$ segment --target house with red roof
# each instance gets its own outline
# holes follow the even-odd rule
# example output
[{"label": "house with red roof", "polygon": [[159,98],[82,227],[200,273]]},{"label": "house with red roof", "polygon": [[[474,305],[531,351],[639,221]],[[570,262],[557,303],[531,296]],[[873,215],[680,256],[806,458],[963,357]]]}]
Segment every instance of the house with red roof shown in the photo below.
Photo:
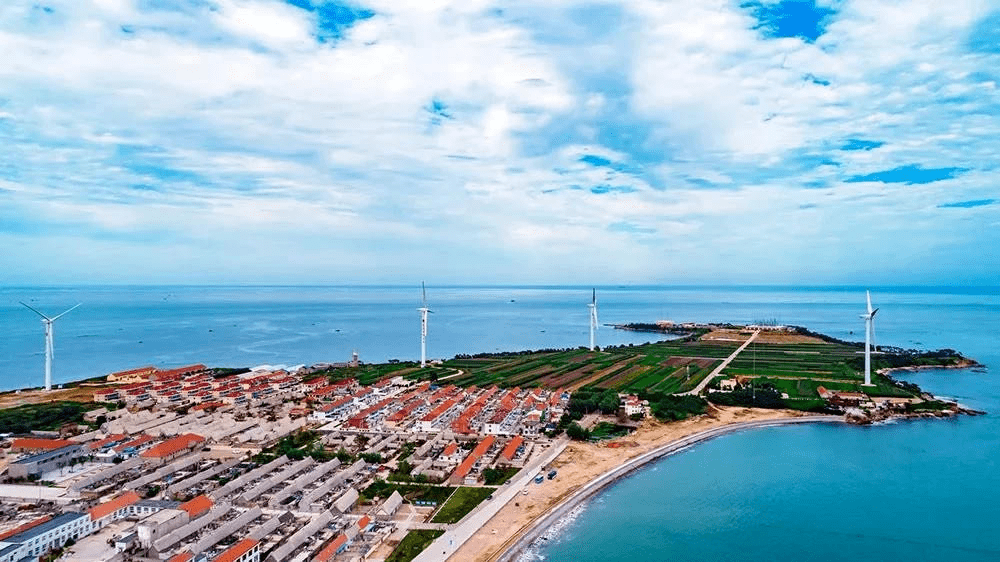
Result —
[{"label": "house with red roof", "polygon": [[205,442],[205,437],[191,433],[187,433],[175,437],[162,442],[152,447],[141,453],[142,457],[157,464],[162,464],[168,462],[189,452],[197,446]]}]

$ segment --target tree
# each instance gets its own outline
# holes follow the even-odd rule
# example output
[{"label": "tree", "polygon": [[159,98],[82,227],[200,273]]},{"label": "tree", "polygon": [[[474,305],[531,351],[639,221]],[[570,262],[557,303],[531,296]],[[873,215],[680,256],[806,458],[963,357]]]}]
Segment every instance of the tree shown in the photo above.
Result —
[{"label": "tree", "polygon": [[576,440],[584,441],[589,440],[590,436],[590,430],[585,429],[575,422],[572,422],[568,427],[566,431],[567,434],[571,439]]},{"label": "tree", "polygon": [[612,390],[607,390],[600,396],[599,407],[602,413],[607,414],[613,414],[619,409],[620,401],[618,395]]}]

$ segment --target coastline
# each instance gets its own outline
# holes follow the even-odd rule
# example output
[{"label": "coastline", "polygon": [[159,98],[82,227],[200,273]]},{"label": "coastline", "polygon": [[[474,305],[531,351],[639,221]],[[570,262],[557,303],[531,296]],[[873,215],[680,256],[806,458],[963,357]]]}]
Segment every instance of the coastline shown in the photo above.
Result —
[{"label": "coastline", "polygon": [[954,365],[920,365],[900,367],[893,367],[880,369],[876,371],[878,374],[887,375],[891,375],[898,372],[917,372],[929,370],[952,370],[967,369],[986,368],[984,365],[972,359],[967,359]]},{"label": "coastline", "polygon": [[448,560],[482,562],[513,561],[554,523],[608,485],[651,462],[706,440],[730,433],[756,428],[799,423],[843,422],[842,416],[810,416],[797,411],[756,409],[737,407],[715,407],[710,413],[679,422],[665,423],[649,420],[633,434],[617,439],[597,444],[593,443],[571,442],[549,466],[559,471],[557,477],[540,485],[527,485],[527,496],[520,493],[478,529]]}]

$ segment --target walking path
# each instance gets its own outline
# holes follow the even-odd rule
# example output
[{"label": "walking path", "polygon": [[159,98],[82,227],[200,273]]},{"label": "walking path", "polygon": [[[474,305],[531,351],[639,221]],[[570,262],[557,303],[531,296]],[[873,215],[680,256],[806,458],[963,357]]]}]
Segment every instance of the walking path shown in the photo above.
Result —
[{"label": "walking path", "polygon": [[452,555],[505,505],[515,497],[529,484],[542,468],[552,462],[565,448],[570,440],[564,437],[553,442],[549,449],[525,466],[510,483],[497,489],[492,500],[485,500],[459,522],[454,525],[416,557],[412,562],[442,562]]},{"label": "walking path", "polygon": [[681,394],[699,395],[709,383],[717,376],[748,346],[759,336],[761,330],[757,330],[738,348],[692,390]]},{"label": "walking path", "polygon": [[544,516],[536,520],[518,539],[513,541],[498,557],[490,559],[499,562],[515,562],[521,554],[553,524],[585,500],[619,478],[653,460],[676,452],[699,442],[733,432],[748,429],[793,424],[824,422],[843,422],[842,416],[802,416],[802,417],[744,422],[714,428],[699,432],[677,440],[634,458],[624,464],[605,473],[583,486]]}]

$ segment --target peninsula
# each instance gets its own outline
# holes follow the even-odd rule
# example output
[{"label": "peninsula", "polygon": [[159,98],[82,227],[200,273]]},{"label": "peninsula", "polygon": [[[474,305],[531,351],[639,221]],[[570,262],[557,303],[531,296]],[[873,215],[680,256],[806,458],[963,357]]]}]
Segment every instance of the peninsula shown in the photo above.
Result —
[{"label": "peninsula", "polygon": [[0,518],[0,546],[32,556],[58,552],[67,560],[113,560],[126,554],[176,562],[188,560],[496,560],[518,551],[545,530],[552,520],[612,480],[652,459],[725,432],[781,423],[845,422],[865,423],[891,416],[943,416],[969,412],[892,376],[895,369],[968,367],[978,365],[954,350],[926,351],[878,348],[871,385],[864,384],[861,344],[841,341],[800,328],[701,324],[675,327],[641,324],[625,328],[667,329],[678,338],[652,344],[459,356],[422,367],[410,362],[321,364],[290,372],[271,368],[229,369],[192,365],[171,369],[138,367],[48,392],[37,390],[0,394],[0,431],[5,433],[0,502],[13,508]]}]

